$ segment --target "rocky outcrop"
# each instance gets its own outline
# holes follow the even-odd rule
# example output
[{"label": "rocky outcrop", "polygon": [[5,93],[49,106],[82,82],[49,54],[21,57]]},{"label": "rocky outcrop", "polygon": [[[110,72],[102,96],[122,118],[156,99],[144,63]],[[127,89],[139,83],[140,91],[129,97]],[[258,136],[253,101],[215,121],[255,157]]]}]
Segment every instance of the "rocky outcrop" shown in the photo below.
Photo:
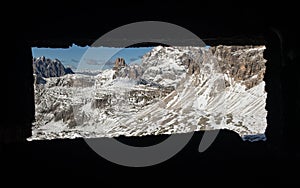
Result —
[{"label": "rocky outcrop", "polygon": [[200,72],[200,67],[198,63],[194,60],[191,58],[187,58],[183,60],[183,64],[186,66],[187,70],[187,73],[188,75],[197,74],[197,76]]},{"label": "rocky outcrop", "polygon": [[73,70],[69,67],[66,67],[65,70],[65,74],[74,74]]},{"label": "rocky outcrop", "polygon": [[113,77],[114,78],[120,77],[125,78],[134,79],[138,79],[142,76],[143,72],[144,72],[142,67],[138,65],[130,65],[128,66],[123,58],[117,58],[113,67],[113,70],[115,70],[115,73]]},{"label": "rocky outcrop", "polygon": [[74,72],[69,68],[65,68],[61,62],[57,59],[52,60],[44,56],[37,58],[33,58],[33,71],[36,76],[37,79],[36,80],[37,83],[43,83],[39,81],[42,79],[40,78],[59,77],[68,74],[74,74]]},{"label": "rocky outcrop", "polygon": [[46,82],[46,81],[42,76],[34,74],[34,84],[45,84]]},{"label": "rocky outcrop", "polygon": [[111,100],[110,100],[112,96],[110,95],[105,95],[101,98],[97,98],[92,101],[91,106],[92,109],[98,108],[102,109],[100,108],[104,108],[110,105]]},{"label": "rocky outcrop", "polygon": [[127,66],[120,70],[119,72],[119,76],[122,77],[126,77],[132,79],[137,79],[141,77],[144,71],[143,70],[141,66],[135,65],[131,65],[133,66]]},{"label": "rocky outcrop", "polygon": [[266,61],[263,57],[263,52],[266,47],[260,46],[225,46],[222,45],[218,46],[209,48],[213,54],[217,59],[219,65],[223,73],[225,73],[236,81],[241,83],[249,89],[257,85],[263,81],[265,71],[266,67],[265,65]]},{"label": "rocky outcrop", "polygon": [[125,67],[127,66],[124,59],[122,58],[117,58],[112,69],[112,70],[116,71],[115,72],[113,76],[114,80],[115,78],[120,76],[120,70],[121,70]]},{"label": "rocky outcrop", "polygon": [[113,70],[119,70],[125,67],[126,66],[127,66],[124,59],[122,58],[117,58],[113,67]]}]

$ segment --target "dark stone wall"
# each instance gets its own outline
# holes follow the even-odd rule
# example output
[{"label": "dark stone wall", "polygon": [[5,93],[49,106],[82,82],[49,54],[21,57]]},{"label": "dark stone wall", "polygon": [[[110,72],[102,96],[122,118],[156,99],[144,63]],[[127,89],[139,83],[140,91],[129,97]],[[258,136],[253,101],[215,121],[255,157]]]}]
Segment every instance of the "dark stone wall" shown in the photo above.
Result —
[{"label": "dark stone wall", "polygon": [[233,0],[223,1],[203,1],[199,2],[191,0],[183,1],[179,1],[167,0],[163,1],[155,0],[151,1],[145,0],[121,1],[89,1],[68,3],[64,1],[56,0],[47,0],[32,5],[27,9],[21,9],[17,12],[21,15],[16,18],[16,23],[26,23],[26,27],[21,28],[19,32],[30,41],[30,45],[35,46],[67,47],[74,43],[81,45],[91,44],[102,35],[120,26],[130,23],[140,21],[163,21],[173,23],[183,27],[191,31],[212,44],[216,44],[220,42],[229,44],[262,43],[259,42],[262,38],[258,36],[271,27],[283,29],[294,29],[298,17],[297,13],[298,7],[296,3],[291,0],[287,0],[283,2],[264,2],[257,0],[245,3]]},{"label": "dark stone wall", "polygon": [[31,48],[25,40],[17,37],[15,45],[15,60],[10,62],[10,70],[4,70],[3,69],[4,73],[9,73],[5,80],[8,87],[3,89],[3,92],[8,95],[4,99],[5,108],[3,111],[5,115],[0,125],[0,143],[7,143],[24,142],[31,134],[31,130],[32,122],[34,119],[34,95],[33,80],[32,57]]}]

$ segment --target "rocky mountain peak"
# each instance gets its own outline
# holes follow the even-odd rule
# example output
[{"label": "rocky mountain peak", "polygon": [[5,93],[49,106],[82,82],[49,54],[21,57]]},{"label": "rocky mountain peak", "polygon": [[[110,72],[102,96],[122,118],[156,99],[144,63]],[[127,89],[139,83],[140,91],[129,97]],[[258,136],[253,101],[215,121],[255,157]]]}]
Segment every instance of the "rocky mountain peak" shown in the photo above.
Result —
[{"label": "rocky mountain peak", "polygon": [[120,70],[120,69],[125,67],[128,65],[124,62],[126,61],[122,58],[117,58],[114,65],[113,70]]},{"label": "rocky mountain peak", "polygon": [[43,57],[33,58],[33,72],[36,76],[36,83],[40,83],[39,80],[43,80],[40,78],[59,77],[68,74],[74,74],[74,72],[69,68],[65,68],[63,64],[57,59],[51,60],[53,59],[46,58],[45,56],[41,56]]}]

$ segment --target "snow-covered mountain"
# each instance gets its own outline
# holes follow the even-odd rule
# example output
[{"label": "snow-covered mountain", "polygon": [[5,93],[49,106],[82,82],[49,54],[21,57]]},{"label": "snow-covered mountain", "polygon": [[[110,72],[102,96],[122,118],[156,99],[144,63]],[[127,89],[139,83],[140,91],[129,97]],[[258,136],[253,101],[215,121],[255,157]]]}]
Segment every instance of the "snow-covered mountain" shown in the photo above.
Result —
[{"label": "snow-covered mountain", "polygon": [[42,78],[42,77],[46,78],[51,77],[59,77],[68,74],[74,74],[74,72],[70,69],[72,68],[65,68],[61,62],[57,59],[52,60],[52,59],[47,58],[44,56],[41,57],[33,58],[33,71],[37,78]]},{"label": "snow-covered mountain", "polygon": [[45,78],[45,84],[35,84],[36,118],[32,139],[72,138],[77,137],[113,137],[121,135],[134,136],[180,133],[202,130],[221,129],[227,129],[235,131],[243,138],[252,138],[248,135],[263,135],[267,125],[266,119],[267,113],[265,109],[266,93],[264,89],[265,84],[263,80],[266,61],[263,57],[264,46],[220,46],[208,48],[192,47],[166,47],[158,46],[144,56],[141,65],[127,66],[123,60],[118,58],[113,69],[103,71],[95,76],[75,74],[58,77]]}]

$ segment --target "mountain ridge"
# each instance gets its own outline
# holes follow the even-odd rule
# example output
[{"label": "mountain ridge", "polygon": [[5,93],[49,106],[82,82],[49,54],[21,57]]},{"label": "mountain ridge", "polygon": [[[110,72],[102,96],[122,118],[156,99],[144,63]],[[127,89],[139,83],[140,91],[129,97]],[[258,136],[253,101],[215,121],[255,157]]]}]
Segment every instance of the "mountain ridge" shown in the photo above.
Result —
[{"label": "mountain ridge", "polygon": [[[227,129],[235,131],[243,138],[250,140],[252,135],[264,135],[267,124],[266,119],[267,112],[265,108],[266,95],[263,78],[265,68],[263,56],[264,46],[231,47],[223,46],[208,49],[199,47],[165,47],[159,46],[143,56],[141,65],[128,65],[120,58],[116,60],[115,68],[104,70],[96,76],[81,75],[77,74],[46,78],[46,84],[35,84],[36,100],[36,120],[32,139],[72,138],[77,137],[113,137],[122,135],[129,136],[136,136],[164,134],[183,133],[200,130]],[[252,85],[246,84],[249,79],[254,80]],[[260,64],[258,68],[252,65]],[[266,139],[262,136],[259,139]]]},{"label": "mountain ridge", "polygon": [[40,56],[42,57],[33,58],[33,72],[36,76],[36,81],[40,83],[45,83],[40,81],[44,80],[42,79],[44,78],[55,77],[59,77],[68,74],[74,74],[74,73],[70,67],[65,68],[65,67],[61,62],[61,61],[57,59],[53,59],[47,58],[44,56]]}]

